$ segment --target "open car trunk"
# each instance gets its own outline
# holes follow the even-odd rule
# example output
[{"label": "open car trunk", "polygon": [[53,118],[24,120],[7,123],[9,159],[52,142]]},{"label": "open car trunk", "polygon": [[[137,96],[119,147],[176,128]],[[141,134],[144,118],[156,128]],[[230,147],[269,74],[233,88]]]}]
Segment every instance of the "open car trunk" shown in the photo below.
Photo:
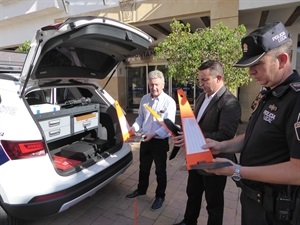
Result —
[{"label": "open car trunk", "polygon": [[[25,98],[33,114],[39,125],[49,152],[52,158],[55,168],[62,173],[67,175],[89,166],[100,160],[104,159],[118,150],[122,147],[122,140],[117,137],[121,137],[119,124],[116,111],[113,105],[107,103],[100,92],[92,85],[73,86],[51,87],[34,91],[28,93]],[[55,96],[56,103],[51,102]]]},{"label": "open car trunk", "polygon": [[54,163],[55,168],[63,173],[71,173],[93,164],[118,150],[122,147],[122,140],[115,137],[121,132],[113,100],[106,91],[101,90],[97,81],[111,75],[119,63],[128,57],[144,52],[152,42],[152,38],[141,30],[115,20],[101,17],[78,17],[68,19],[64,23],[49,25],[38,30],[33,40],[21,74],[20,97],[26,100],[40,129]]}]

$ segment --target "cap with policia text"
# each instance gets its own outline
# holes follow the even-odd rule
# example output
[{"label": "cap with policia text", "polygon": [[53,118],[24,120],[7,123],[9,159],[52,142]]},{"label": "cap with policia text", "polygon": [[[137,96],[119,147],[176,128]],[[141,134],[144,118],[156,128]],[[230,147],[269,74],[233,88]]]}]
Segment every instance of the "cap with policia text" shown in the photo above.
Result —
[{"label": "cap with policia text", "polygon": [[242,38],[241,42],[243,54],[242,58],[233,66],[237,67],[248,67],[253,65],[269,51],[282,45],[286,43],[291,38],[289,33],[281,22],[274,22],[265,25],[264,27],[261,27],[252,32],[246,37]]}]

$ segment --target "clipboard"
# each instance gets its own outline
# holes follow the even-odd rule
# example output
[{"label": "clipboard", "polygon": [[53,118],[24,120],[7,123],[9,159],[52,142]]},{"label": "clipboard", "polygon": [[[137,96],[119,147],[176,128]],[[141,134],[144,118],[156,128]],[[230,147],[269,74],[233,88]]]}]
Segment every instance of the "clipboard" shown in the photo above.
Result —
[{"label": "clipboard", "polygon": [[214,169],[226,167],[233,166],[233,164],[232,163],[227,161],[225,162],[203,162],[205,161],[192,165],[191,166],[191,170],[197,170],[202,169],[200,170],[207,169]]},{"label": "clipboard", "polygon": [[[165,120],[164,118],[164,122],[165,124],[171,132],[172,132],[173,136],[177,136],[179,131],[180,132],[183,130],[180,127],[173,123],[170,119],[166,118]],[[171,152],[169,156],[169,160],[171,160],[175,158],[180,149],[180,147],[176,146],[174,146],[172,151]]]}]

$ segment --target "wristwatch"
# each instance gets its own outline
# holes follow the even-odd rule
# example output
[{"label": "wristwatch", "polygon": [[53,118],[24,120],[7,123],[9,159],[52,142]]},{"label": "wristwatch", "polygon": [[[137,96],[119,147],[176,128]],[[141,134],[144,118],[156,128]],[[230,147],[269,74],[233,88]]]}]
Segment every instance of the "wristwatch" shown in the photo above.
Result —
[{"label": "wristwatch", "polygon": [[240,169],[241,166],[237,164],[235,164],[235,169],[234,174],[230,177],[235,181],[240,181],[241,180]]}]

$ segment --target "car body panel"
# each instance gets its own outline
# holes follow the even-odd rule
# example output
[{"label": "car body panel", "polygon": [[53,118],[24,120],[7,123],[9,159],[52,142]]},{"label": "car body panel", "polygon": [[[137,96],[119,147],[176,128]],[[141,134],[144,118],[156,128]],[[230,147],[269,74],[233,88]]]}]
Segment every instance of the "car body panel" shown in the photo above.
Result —
[{"label": "car body panel", "polygon": [[[10,190],[7,195],[2,197],[5,202],[9,202],[11,204],[20,204],[28,202],[35,196],[48,194],[66,189],[72,187],[76,183],[80,183],[87,179],[104,170],[121,158],[122,158],[128,154],[128,148],[131,148],[125,142],[123,148],[118,151],[118,157],[115,155],[111,155],[105,159],[100,161],[89,167],[69,176],[58,176],[58,175],[53,166],[48,154],[44,156],[27,159],[20,159],[16,161],[9,161],[1,166],[0,175],[0,187],[5,190]],[[38,180],[38,185],[33,185],[37,182]],[[32,174],[32,177],[27,175]],[[19,191],[21,187],[22,192]],[[15,178],[10,180],[11,177]]]},{"label": "car body panel", "polygon": [[[61,212],[76,204],[97,191],[125,170],[131,165],[133,158],[130,145],[119,138],[120,126],[115,107],[115,99],[99,85],[99,80],[113,75],[120,62],[128,57],[141,53],[150,46],[152,39],[149,35],[129,25],[114,20],[101,17],[81,17],[68,19],[64,23],[47,26],[40,29],[32,40],[31,47],[22,69],[19,74],[15,72],[0,73],[0,206],[7,214],[11,218],[6,221],[18,221],[15,219],[35,219]],[[58,156],[64,159],[63,164],[73,159],[74,155],[66,156],[63,151],[66,147],[86,158],[77,160],[79,164],[73,165],[62,169],[54,159]],[[51,133],[52,129],[65,130],[65,125],[70,132],[50,139],[47,132]],[[76,142],[84,142],[87,149],[75,149]],[[37,103],[32,95],[41,94],[42,101]],[[93,126],[85,125],[92,121],[91,115],[93,119]],[[80,102],[83,97],[86,102]],[[75,102],[80,104],[68,105]],[[46,107],[51,106],[47,110],[43,111]],[[36,152],[30,151],[37,148]]]},{"label": "car body panel", "polygon": [[[19,86],[17,85],[12,85],[12,82],[8,82],[4,80],[1,80],[1,85],[6,88],[6,90],[1,88],[1,97],[2,101],[0,107],[0,120],[1,128],[0,126],[1,139],[10,140],[41,140],[42,138],[41,133],[36,124],[30,112],[24,103],[24,100],[17,95]],[[18,129],[15,128],[18,127]]]},{"label": "car body panel", "polygon": [[6,209],[11,215],[16,215],[20,218],[27,220],[32,220],[44,217],[50,215],[65,211],[65,210],[92,195],[125,170],[129,166],[132,159],[132,153],[128,153],[125,157],[121,159],[119,163],[113,164],[112,166],[114,170],[108,169],[104,170],[100,173],[96,174],[95,177],[92,177],[82,182],[72,186],[68,189],[64,189],[64,194],[54,200],[53,199],[40,202],[29,203],[23,204],[10,204],[4,203]]}]

